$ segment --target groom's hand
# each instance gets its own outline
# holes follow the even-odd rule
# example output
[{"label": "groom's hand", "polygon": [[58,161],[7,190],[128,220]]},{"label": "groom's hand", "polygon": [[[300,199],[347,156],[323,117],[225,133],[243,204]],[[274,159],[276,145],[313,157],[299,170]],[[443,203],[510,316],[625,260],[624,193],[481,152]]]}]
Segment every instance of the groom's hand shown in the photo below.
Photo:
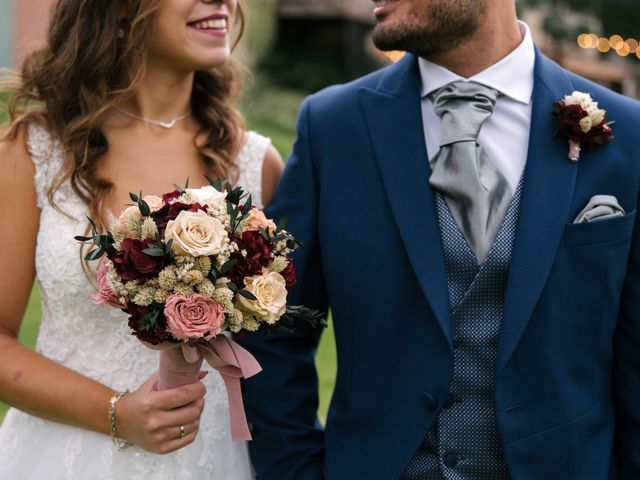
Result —
[{"label": "groom's hand", "polygon": [[150,452],[158,454],[167,454],[182,448],[192,443],[195,439],[199,429],[200,417],[204,408],[204,397],[206,393],[206,389],[203,383],[199,382],[168,390],[156,391],[154,387],[157,381],[157,375],[154,375],[135,391],[123,397],[116,407],[116,427],[121,437]]}]

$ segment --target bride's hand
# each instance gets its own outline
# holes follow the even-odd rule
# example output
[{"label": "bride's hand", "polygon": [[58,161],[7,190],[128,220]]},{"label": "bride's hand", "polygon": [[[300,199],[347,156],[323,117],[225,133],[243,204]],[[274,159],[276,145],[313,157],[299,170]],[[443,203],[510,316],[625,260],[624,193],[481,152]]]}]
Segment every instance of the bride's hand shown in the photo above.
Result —
[{"label": "bride's hand", "polygon": [[206,391],[204,384],[200,382],[172,389],[161,391],[153,390],[157,379],[155,374],[135,391],[122,397],[116,408],[116,425],[118,432],[121,437],[150,452],[160,454],[170,453],[191,444],[197,436],[201,416],[204,406],[204,398]]}]

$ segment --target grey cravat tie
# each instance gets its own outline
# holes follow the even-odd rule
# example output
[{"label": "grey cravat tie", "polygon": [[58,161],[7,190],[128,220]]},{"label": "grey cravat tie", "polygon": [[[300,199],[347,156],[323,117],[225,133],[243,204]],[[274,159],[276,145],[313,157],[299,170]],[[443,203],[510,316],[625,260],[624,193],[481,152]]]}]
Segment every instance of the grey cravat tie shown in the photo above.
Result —
[{"label": "grey cravat tie", "polygon": [[430,178],[430,185],[442,194],[452,214],[480,265],[484,262],[495,241],[512,198],[512,193],[508,183],[479,144],[478,137],[483,124],[492,115],[498,92],[481,84],[470,82],[453,82],[431,94],[435,113],[442,118],[442,133],[441,149],[431,163],[432,174]]}]

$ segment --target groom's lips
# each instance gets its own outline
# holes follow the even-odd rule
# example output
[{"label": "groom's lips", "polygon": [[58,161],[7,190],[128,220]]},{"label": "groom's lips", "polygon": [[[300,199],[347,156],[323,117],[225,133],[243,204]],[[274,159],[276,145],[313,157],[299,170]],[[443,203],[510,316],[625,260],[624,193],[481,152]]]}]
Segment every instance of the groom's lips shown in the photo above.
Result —
[{"label": "groom's lips", "polygon": [[376,17],[380,17],[386,15],[396,8],[398,4],[402,2],[402,0],[373,0],[376,5],[373,12]]}]

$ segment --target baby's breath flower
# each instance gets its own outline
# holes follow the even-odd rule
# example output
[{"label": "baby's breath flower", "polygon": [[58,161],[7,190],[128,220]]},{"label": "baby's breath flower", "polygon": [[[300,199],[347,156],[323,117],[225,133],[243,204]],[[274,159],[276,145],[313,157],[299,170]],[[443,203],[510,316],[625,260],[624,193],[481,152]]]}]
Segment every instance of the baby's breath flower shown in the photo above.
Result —
[{"label": "baby's breath flower", "polygon": [[155,292],[154,297],[154,301],[161,304],[165,303],[170,294],[170,292],[166,290],[162,289],[157,289]]},{"label": "baby's breath flower", "polygon": [[190,265],[191,267],[195,263],[196,259],[197,258],[190,255],[176,255],[175,257],[175,261],[176,265],[181,266]]},{"label": "baby's breath flower", "polygon": [[242,311],[232,306],[232,309],[228,312],[227,319],[230,325],[241,329],[244,319],[244,315]]},{"label": "baby's breath flower", "polygon": [[129,281],[124,284],[124,287],[127,293],[126,295],[131,298],[135,297],[141,288],[139,284],[134,281]]},{"label": "baby's breath flower", "polygon": [[183,283],[179,283],[174,287],[173,291],[175,295],[183,297],[187,297],[191,295],[194,291],[193,287],[190,286]]},{"label": "baby's breath flower", "polygon": [[212,266],[210,257],[206,256],[196,257],[194,264],[195,268],[201,272],[205,277],[211,272]]},{"label": "baby's breath flower", "polygon": [[209,279],[205,279],[195,287],[198,292],[203,295],[210,298],[214,298],[214,295],[216,290],[214,285]]},{"label": "baby's breath flower", "polygon": [[117,293],[122,296],[127,296],[128,294],[127,290],[124,285],[112,264],[111,265],[111,261],[108,267],[107,279],[109,284],[113,290]]},{"label": "baby's breath flower", "polygon": [[234,310],[233,301],[234,294],[231,290],[226,287],[219,287],[221,288],[216,288],[212,298],[218,302],[223,308],[225,312],[229,312]]},{"label": "baby's breath flower", "polygon": [[249,317],[245,318],[243,323],[242,328],[250,332],[254,332],[258,330],[260,325],[259,321],[254,317]]},{"label": "baby's breath flower", "polygon": [[274,247],[274,253],[277,255],[281,255],[285,256],[290,254],[292,250],[287,247],[287,242],[286,240],[282,240],[278,242],[277,242],[275,246]]},{"label": "baby's breath flower", "polygon": [[175,269],[173,266],[169,266],[161,271],[158,278],[160,287],[165,290],[170,291],[175,287],[177,280],[175,273]]},{"label": "baby's breath flower", "polygon": [[155,290],[150,287],[142,287],[134,297],[133,300],[134,303],[141,306],[148,306],[152,304],[154,300]]},{"label": "baby's breath flower", "polygon": [[193,286],[198,284],[202,282],[204,278],[203,273],[198,270],[190,270],[184,275],[183,276],[182,281],[187,284]]}]

